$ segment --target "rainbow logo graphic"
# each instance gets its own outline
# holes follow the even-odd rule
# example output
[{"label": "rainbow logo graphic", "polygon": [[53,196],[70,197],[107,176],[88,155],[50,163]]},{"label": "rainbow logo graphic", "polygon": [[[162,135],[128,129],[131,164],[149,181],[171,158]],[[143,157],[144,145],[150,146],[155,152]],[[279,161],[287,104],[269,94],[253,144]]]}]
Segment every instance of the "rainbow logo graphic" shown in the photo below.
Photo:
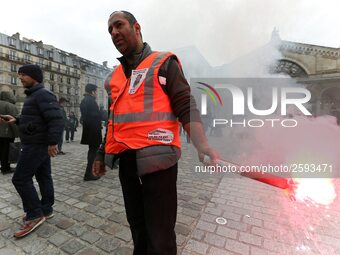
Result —
[{"label": "rainbow logo graphic", "polygon": [[[201,94],[201,114],[203,115],[207,115],[207,95],[209,95],[215,106],[216,107],[217,107],[217,100],[218,100],[219,101],[221,106],[223,106],[223,104],[220,96],[214,88],[208,84],[207,84],[203,82],[196,82],[204,86],[203,88],[199,87],[196,87],[200,90],[204,92],[204,94]],[[216,100],[216,97],[218,99]]]},{"label": "rainbow logo graphic", "polygon": [[[221,106],[223,106],[223,104],[220,96],[218,92],[212,86],[202,82],[196,82],[199,84],[205,86],[203,87],[196,87],[200,90],[204,92],[204,94],[201,94],[201,114],[203,115],[207,115],[207,96],[208,94],[216,108],[217,106],[217,101],[218,100]],[[217,99],[216,101],[216,97]]]},{"label": "rainbow logo graphic", "polygon": [[212,86],[202,82],[196,82],[206,87],[201,88],[203,87],[196,87],[199,89],[204,92],[205,92],[206,95],[209,95],[216,108],[217,106],[217,102],[216,98],[217,98],[221,106],[223,106],[223,104],[220,96],[216,90],[216,89],[212,87]]}]

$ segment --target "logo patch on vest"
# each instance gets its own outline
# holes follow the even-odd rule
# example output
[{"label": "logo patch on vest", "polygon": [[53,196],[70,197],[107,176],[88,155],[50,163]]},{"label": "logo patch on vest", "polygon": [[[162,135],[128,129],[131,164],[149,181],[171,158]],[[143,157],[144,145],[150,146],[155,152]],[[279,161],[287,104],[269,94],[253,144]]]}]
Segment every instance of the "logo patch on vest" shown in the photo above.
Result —
[{"label": "logo patch on vest", "polygon": [[143,82],[149,69],[147,68],[143,69],[137,70],[132,70],[131,79],[130,81],[129,94],[135,94],[136,92]]},{"label": "logo patch on vest", "polygon": [[171,143],[173,141],[174,137],[174,135],[172,131],[160,128],[156,128],[158,129],[153,130],[148,133],[148,140],[152,140],[161,142],[167,144]]}]

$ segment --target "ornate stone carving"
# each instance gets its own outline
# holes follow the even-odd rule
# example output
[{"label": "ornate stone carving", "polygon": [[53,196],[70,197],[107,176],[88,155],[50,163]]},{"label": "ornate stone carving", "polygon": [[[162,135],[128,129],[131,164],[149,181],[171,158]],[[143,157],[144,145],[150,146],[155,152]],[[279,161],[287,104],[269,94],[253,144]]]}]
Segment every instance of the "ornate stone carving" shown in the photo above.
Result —
[{"label": "ornate stone carving", "polygon": [[306,77],[307,75],[307,74],[303,68],[297,64],[293,62],[286,60],[279,60],[276,65],[272,68],[272,72],[275,73],[285,73],[292,77]]}]

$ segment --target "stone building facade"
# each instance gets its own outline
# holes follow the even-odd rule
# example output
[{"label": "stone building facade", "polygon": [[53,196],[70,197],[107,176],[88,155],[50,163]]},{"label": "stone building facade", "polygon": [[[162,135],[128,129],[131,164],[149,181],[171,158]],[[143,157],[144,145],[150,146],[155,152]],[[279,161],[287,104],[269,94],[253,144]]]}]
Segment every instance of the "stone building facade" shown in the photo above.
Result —
[{"label": "stone building facade", "polygon": [[272,39],[278,41],[278,48],[282,55],[276,66],[276,72],[282,72],[287,74],[294,78],[299,82],[305,84],[307,88],[311,91],[312,97],[311,101],[312,105],[312,110],[315,115],[331,114],[335,112],[340,112],[340,48],[335,48],[281,40],[278,34],[274,33]]},{"label": "stone building facade", "polygon": [[83,97],[85,85],[90,82],[98,86],[98,92],[97,101],[99,105],[107,109],[107,96],[103,87],[104,79],[113,70],[107,67],[107,61],[101,65],[80,57],[74,54],[66,52],[53,46],[49,45],[29,39],[21,38],[19,33],[10,36],[0,33],[0,89],[6,87],[12,90],[16,96],[18,108],[21,108],[25,97],[23,88],[17,74],[18,68],[24,64],[37,64],[42,68],[44,75],[44,84],[49,89],[59,98],[63,98],[67,100],[67,104],[64,109],[68,112],[74,111],[76,116],[80,117],[80,103]]}]

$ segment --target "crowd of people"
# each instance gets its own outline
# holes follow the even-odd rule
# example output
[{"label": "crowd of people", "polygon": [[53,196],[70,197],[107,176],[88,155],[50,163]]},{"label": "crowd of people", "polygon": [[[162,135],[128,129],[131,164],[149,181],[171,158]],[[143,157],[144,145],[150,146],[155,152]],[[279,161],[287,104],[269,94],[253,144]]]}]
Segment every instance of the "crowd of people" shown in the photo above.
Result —
[{"label": "crowd of people", "polygon": [[[206,154],[215,162],[219,154],[209,146],[199,112],[190,91],[190,87],[184,76],[180,62],[177,56],[170,52],[153,51],[147,42],[143,42],[141,28],[134,15],[126,11],[115,11],[108,18],[108,31],[115,47],[123,55],[118,59],[120,63],[108,76],[104,84],[109,100],[109,114],[103,112],[96,103],[97,86],[93,84],[86,84],[84,97],[80,105],[81,117],[79,121],[84,127],[80,143],[88,145],[87,164],[84,175],[84,181],[97,180],[106,174],[106,167],[113,168],[119,160],[119,177],[122,188],[127,218],[130,228],[134,245],[134,254],[160,254],[164,255],[177,253],[175,229],[177,210],[177,187],[178,161],[181,155],[180,124],[196,148],[201,161]],[[21,142],[21,151],[12,180],[14,186],[22,200],[24,212],[22,227],[13,234],[18,238],[25,236],[33,231],[47,219],[53,217],[54,191],[51,170],[51,157],[64,154],[62,147],[65,132],[65,142],[72,142],[78,126],[78,120],[73,111],[66,115],[65,106],[67,100],[59,99],[43,85],[43,72],[39,66],[30,64],[19,67],[18,74],[25,90],[26,97],[20,116],[15,110],[15,106],[6,93],[1,93],[0,116],[1,169],[4,173],[12,171],[6,161],[7,153],[2,144],[10,144],[17,135],[17,126]],[[33,183],[34,176],[40,187],[40,199]],[[102,139],[102,124],[104,120],[106,133]]]}]

